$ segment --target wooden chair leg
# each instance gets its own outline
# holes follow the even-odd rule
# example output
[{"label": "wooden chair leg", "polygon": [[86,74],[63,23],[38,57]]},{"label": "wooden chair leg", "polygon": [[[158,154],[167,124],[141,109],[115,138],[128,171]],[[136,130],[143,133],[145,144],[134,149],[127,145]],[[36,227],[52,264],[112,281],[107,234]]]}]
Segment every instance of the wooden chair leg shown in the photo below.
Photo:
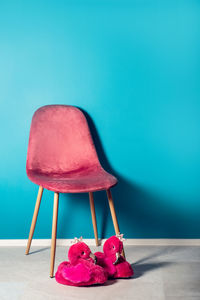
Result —
[{"label": "wooden chair leg", "polygon": [[32,239],[34,232],[36,223],[39,210],[40,205],[43,192],[43,187],[41,186],[40,185],[39,189],[36,202],[33,216],[31,225],[30,230],[29,236],[27,244],[27,246],[25,254],[28,255],[29,253],[30,248],[32,240]]},{"label": "wooden chair leg", "polygon": [[91,209],[92,220],[94,232],[96,245],[97,246],[99,245],[98,240],[98,236],[97,227],[96,218],[95,209],[94,202],[93,193],[91,192],[89,192],[90,210]]},{"label": "wooden chair leg", "polygon": [[[112,218],[115,231],[116,235],[120,233],[119,227],[116,214],[113,200],[112,195],[110,189],[106,190],[107,195],[110,209],[110,210]],[[124,248],[122,254],[125,258]]]},{"label": "wooden chair leg", "polygon": [[54,204],[53,213],[52,230],[52,234],[51,249],[51,253],[50,270],[50,277],[52,278],[54,274],[55,255],[56,249],[56,244],[57,226],[57,221],[58,211],[59,193],[54,192]]}]

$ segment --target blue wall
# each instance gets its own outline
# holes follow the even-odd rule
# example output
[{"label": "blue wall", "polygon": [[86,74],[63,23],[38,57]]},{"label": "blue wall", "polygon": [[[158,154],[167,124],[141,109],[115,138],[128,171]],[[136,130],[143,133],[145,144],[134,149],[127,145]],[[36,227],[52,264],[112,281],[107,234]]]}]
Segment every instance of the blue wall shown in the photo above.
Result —
[{"label": "blue wall", "polygon": [[[200,2],[191,0],[184,1],[138,1],[109,1],[0,1],[0,133],[1,137],[0,154],[1,159],[0,182],[1,207],[0,212],[0,238],[27,238],[38,188],[27,179],[25,171],[26,156],[30,124],[33,113],[38,107],[48,104],[68,104],[78,106],[86,112],[101,162],[105,168],[119,178],[119,185],[112,190],[121,229],[127,238],[200,238],[200,84]],[[62,195],[60,199],[58,231],[58,238],[69,238],[82,235],[86,238],[93,238],[93,232],[87,195]],[[35,238],[49,238],[51,234],[51,223],[53,203],[53,193],[45,190],[35,234]],[[99,236],[106,237],[114,233],[104,191],[95,194]]]}]

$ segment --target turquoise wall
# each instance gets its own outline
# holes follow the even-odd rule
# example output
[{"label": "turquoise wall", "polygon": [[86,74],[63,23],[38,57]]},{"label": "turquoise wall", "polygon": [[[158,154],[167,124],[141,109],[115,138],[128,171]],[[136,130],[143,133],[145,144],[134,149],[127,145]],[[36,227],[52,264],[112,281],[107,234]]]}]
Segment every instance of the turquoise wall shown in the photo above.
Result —
[{"label": "turquoise wall", "polygon": [[[101,162],[106,169],[118,177],[120,183],[113,190],[120,227],[127,238],[200,238],[200,81],[200,2],[191,0],[113,1],[0,1],[0,134],[1,138],[0,153],[1,160],[0,185],[1,208],[0,213],[0,238],[27,238],[38,188],[28,180],[25,170],[27,146],[32,115],[38,107],[48,104],[68,104],[78,106],[86,112]],[[60,197],[58,231],[58,238],[71,238],[82,235],[85,239],[93,237],[92,226],[87,193],[76,195],[64,195]],[[50,238],[53,201],[53,193],[45,190],[35,234],[35,238]],[[104,191],[95,193],[98,226],[100,237],[107,237],[114,233]]]}]

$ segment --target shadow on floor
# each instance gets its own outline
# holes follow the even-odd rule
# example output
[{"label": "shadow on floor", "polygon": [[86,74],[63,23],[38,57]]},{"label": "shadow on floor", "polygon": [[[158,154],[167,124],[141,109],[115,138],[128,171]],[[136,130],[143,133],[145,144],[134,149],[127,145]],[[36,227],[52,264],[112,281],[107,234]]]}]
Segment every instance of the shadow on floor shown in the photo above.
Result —
[{"label": "shadow on floor", "polygon": [[151,271],[155,269],[163,268],[167,266],[173,264],[170,262],[156,262],[154,263],[135,264],[131,264],[132,267],[134,271],[134,277],[135,279],[140,277],[145,273]]},{"label": "shadow on floor", "polygon": [[50,247],[46,247],[44,248],[38,249],[34,251],[30,251],[28,255],[36,254],[37,253],[45,251],[50,249]]},{"label": "shadow on floor", "polygon": [[153,258],[156,258],[166,254],[166,253],[168,249],[168,247],[162,246],[161,245],[161,249],[157,250],[159,251],[153,252],[153,253],[146,256],[134,262],[135,265],[140,264],[149,260]]},{"label": "shadow on floor", "polygon": [[111,279],[107,280],[104,284],[97,284],[89,286],[84,286],[79,288],[83,288],[86,289],[84,288],[88,289],[93,288],[95,286],[104,286],[104,287],[112,285],[116,283],[118,281]]},{"label": "shadow on floor", "polygon": [[156,269],[163,268],[172,264],[172,262],[150,262],[144,263],[147,261],[151,259],[156,258],[165,254],[168,248],[166,247],[161,247],[163,248],[158,250],[160,251],[157,251],[151,254],[140,259],[134,263],[131,264],[132,267],[134,271],[134,277],[135,279],[140,277],[145,273]]}]

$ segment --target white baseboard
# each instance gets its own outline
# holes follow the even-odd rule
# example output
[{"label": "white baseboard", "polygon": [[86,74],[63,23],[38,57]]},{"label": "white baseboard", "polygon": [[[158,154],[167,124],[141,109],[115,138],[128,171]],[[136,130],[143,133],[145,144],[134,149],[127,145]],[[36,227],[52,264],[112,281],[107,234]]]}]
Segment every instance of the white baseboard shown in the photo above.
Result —
[{"label": "white baseboard", "polygon": [[[200,246],[200,239],[127,239],[123,242],[125,246]],[[0,247],[6,247],[10,246],[13,247],[17,246],[21,246],[25,247],[27,243],[27,239],[0,239]],[[32,246],[51,246],[51,239],[33,239],[32,242]],[[57,239],[57,246],[68,246],[72,245],[72,239]],[[90,246],[95,246],[95,240],[93,239],[83,239],[84,242]],[[105,239],[101,240],[99,240],[99,244],[103,244],[105,241]]]}]

